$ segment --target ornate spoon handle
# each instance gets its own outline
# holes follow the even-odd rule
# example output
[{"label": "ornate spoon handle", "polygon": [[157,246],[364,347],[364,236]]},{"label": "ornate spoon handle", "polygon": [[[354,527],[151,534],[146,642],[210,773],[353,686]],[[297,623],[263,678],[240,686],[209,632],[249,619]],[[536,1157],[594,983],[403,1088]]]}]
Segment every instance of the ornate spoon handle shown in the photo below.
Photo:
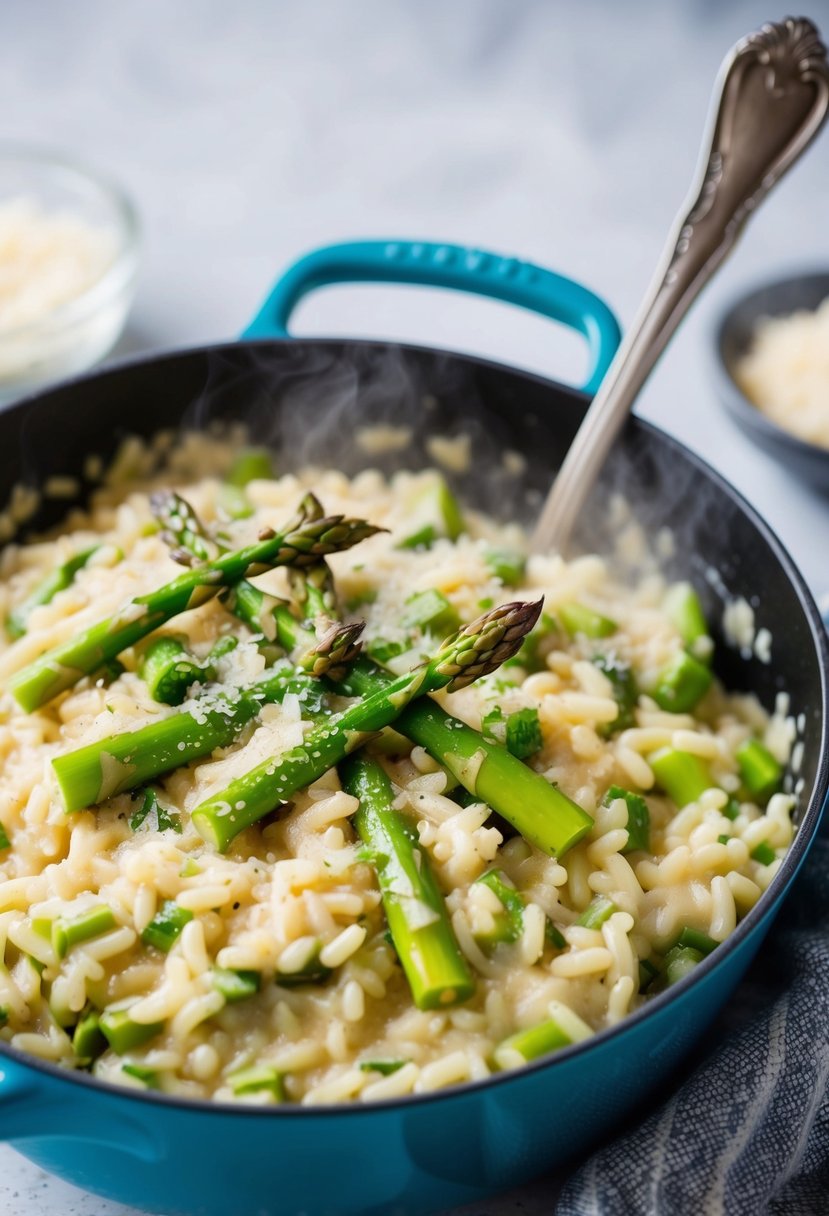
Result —
[{"label": "ornate spoon handle", "polygon": [[724,62],[714,97],[713,118],[701,168],[691,192],[691,206],[682,209],[636,321],[624,340],[581,426],[547,498],[532,539],[533,551],[563,550],[606,457],[645,380],[686,311],[731,250],[748,217],[816,135],[829,112],[829,66],[825,47],[810,20],[792,18],[768,25],[737,43]]}]

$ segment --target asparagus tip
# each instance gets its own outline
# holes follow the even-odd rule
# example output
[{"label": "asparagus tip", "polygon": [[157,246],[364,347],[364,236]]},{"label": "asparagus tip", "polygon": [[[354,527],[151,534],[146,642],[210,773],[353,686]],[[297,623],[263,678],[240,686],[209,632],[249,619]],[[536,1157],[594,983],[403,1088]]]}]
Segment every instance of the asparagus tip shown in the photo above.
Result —
[{"label": "asparagus tip", "polygon": [[515,601],[500,605],[484,614],[444,641],[441,646],[436,670],[442,675],[450,677],[449,691],[459,690],[482,676],[489,674],[517,653],[523,640],[532,629],[540,616],[544,596],[535,601]]},{"label": "asparagus tip", "polygon": [[359,639],[365,627],[364,620],[352,623],[342,624],[327,621],[327,626],[315,645],[300,659],[298,664],[302,669],[315,676],[325,675],[335,681],[342,679],[345,675],[347,667],[355,660],[360,652],[362,643]]}]

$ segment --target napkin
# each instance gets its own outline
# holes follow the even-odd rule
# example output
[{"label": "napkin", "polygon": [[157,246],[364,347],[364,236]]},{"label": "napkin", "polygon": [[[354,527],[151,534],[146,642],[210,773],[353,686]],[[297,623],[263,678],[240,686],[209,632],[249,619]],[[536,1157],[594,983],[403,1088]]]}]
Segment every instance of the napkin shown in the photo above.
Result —
[{"label": "napkin", "polygon": [[829,839],[817,839],[813,845],[783,909],[742,984],[703,1040],[704,1059],[696,1055],[696,1067],[633,1129],[595,1152],[564,1182],[555,1209],[556,1216],[825,1216],[829,1213]]}]

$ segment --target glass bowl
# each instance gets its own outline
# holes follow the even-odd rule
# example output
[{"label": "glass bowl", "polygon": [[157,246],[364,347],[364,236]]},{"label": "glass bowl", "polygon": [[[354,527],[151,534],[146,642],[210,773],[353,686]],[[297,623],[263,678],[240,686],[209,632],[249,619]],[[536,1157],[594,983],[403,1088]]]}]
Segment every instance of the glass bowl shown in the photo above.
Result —
[{"label": "glass bowl", "polygon": [[[69,217],[105,234],[112,250],[97,277],[64,301],[47,307],[39,316],[0,327],[0,405],[43,384],[86,369],[108,354],[121,334],[134,295],[138,253],[138,223],[132,203],[119,188],[93,170],[61,154],[17,144],[0,142],[0,208],[19,199],[32,204],[44,215]],[[4,266],[0,247],[0,275]]]}]

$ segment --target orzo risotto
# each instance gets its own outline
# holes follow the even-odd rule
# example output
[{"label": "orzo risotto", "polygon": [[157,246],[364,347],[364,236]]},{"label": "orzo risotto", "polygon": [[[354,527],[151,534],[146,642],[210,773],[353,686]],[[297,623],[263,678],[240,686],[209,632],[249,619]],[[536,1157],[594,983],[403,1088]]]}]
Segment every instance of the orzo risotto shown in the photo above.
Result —
[{"label": "orzo risotto", "polygon": [[710,671],[712,644],[695,590],[648,573],[631,589],[599,558],[525,557],[522,533],[461,509],[438,472],[347,477],[331,471],[273,477],[266,453],[248,448],[223,477],[155,479],[128,491],[105,488],[52,539],[5,549],[0,754],[0,1036],[21,1050],[119,1084],[196,1097],[266,1104],[366,1101],[424,1092],[520,1066],[607,1027],[688,973],[729,934],[766,888],[791,840],[793,799],[780,784],[792,737],[783,712],[770,718],[755,700],[723,691]]}]

